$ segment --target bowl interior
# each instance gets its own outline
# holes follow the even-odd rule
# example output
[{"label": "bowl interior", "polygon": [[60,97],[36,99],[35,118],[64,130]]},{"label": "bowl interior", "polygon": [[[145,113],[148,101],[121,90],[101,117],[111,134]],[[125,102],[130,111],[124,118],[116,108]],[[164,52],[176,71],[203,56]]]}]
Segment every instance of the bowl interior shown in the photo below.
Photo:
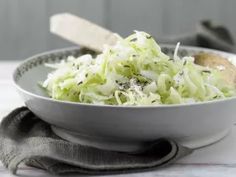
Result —
[{"label": "bowl interior", "polygon": [[[45,91],[40,85],[47,77],[48,73],[53,70],[45,66],[45,63],[55,63],[67,58],[68,56],[72,56],[77,57],[81,55],[89,53],[93,55],[97,54],[93,51],[83,48],[73,47],[75,48],[69,48],[52,51],[40,54],[32,57],[26,60],[16,68],[13,77],[15,83],[22,89],[34,94],[46,97],[48,97]],[[215,50],[207,49],[203,48],[193,47],[181,46],[178,51],[178,55],[181,57],[186,56],[191,56],[199,52],[207,52],[216,53],[228,59],[235,64],[236,62],[236,55],[228,53]],[[173,56],[174,51],[176,47],[173,45],[162,45],[162,51],[169,56]]]},{"label": "bowl interior", "polygon": [[95,52],[84,48],[72,47],[74,48],[61,49],[43,53],[41,54],[36,55],[27,59],[21,64],[17,67],[13,75],[13,79],[16,84],[22,89],[34,94],[46,97],[48,97],[48,96],[45,90],[40,86],[47,77],[48,73],[49,73],[54,70],[53,69],[45,66],[46,63],[55,63],[59,62],[64,59],[65,59],[69,56],[73,56],[76,57],[80,56],[84,54],[90,54],[95,55]]}]

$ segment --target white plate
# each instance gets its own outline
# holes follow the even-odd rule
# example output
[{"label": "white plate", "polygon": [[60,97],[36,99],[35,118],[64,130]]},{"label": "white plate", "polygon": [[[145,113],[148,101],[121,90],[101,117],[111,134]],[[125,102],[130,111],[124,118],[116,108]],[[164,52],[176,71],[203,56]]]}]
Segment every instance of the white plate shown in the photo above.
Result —
[{"label": "white plate", "polygon": [[[192,104],[171,105],[161,106],[131,106],[127,107],[119,106],[107,106],[76,103],[54,100],[48,97],[45,93],[38,85],[38,81],[44,81],[50,69],[45,67],[44,63],[49,62],[53,63],[65,58],[70,55],[77,56],[87,52],[78,48],[70,48],[45,53],[34,56],[23,62],[16,70],[14,74],[14,81],[16,86],[26,105],[39,117],[43,120],[51,124],[55,133],[65,139],[105,149],[123,151],[132,151],[137,150],[146,144],[161,137],[171,138],[191,148],[195,148],[207,145],[217,141],[226,135],[235,121],[236,109],[236,98],[230,98],[221,100]],[[179,50],[180,56],[192,55],[201,51],[213,52],[219,54],[232,61],[236,61],[236,55],[219,51],[193,47],[188,47],[182,46]],[[173,55],[174,46],[162,46],[162,50],[169,55]]]}]

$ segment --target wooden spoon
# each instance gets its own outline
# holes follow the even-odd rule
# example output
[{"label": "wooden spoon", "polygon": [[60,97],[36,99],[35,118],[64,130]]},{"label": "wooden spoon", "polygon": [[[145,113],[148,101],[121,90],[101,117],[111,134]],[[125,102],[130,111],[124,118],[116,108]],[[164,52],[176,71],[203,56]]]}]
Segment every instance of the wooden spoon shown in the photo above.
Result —
[{"label": "wooden spoon", "polygon": [[227,84],[234,85],[236,85],[236,69],[235,65],[234,65],[229,61],[225,58],[219,55],[213,53],[209,53],[201,52],[194,56],[195,60],[195,63],[202,66],[206,66],[212,68],[218,69],[222,67],[223,67],[223,69],[219,71],[221,71],[223,77]]},{"label": "wooden spoon", "polygon": [[63,14],[59,14],[53,15],[50,19],[50,32],[78,45],[83,46],[96,51],[101,52],[103,48],[104,44],[110,45],[114,45],[118,39],[116,34],[91,22],[77,16],[67,13],[61,13]]}]

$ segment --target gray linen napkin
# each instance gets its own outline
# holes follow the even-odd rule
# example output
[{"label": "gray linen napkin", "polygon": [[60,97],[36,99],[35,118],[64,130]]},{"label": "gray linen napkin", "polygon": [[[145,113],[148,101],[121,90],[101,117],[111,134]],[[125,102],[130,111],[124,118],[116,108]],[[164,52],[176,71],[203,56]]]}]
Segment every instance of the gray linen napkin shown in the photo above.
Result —
[{"label": "gray linen napkin", "polygon": [[82,174],[108,174],[125,173],[143,171],[154,169],[169,164],[186,155],[190,154],[193,151],[184,147],[171,140],[165,139],[160,139],[152,143],[142,151],[131,154],[111,151],[103,150],[95,148],[72,143],[64,140],[55,135],[51,130],[49,125],[38,118],[26,107],[22,107],[16,109],[2,120],[0,130],[0,159],[6,167],[14,174],[17,172],[18,166],[19,164],[24,163],[27,165],[43,169],[53,174],[79,173]]}]

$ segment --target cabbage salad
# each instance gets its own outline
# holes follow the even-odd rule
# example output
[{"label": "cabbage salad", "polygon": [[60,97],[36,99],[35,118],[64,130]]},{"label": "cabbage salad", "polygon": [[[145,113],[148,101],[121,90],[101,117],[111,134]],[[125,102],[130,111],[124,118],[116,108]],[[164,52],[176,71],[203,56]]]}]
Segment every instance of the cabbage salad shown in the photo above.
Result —
[{"label": "cabbage salad", "polygon": [[192,103],[219,99],[235,95],[235,87],[225,84],[223,77],[218,70],[194,64],[194,58],[190,56],[180,57],[177,55],[179,44],[177,44],[173,57],[168,56],[162,52],[160,47],[153,38],[152,36],[144,32],[135,31],[135,33],[125,39],[119,37],[118,42],[113,46],[104,46],[103,52],[95,57],[93,57],[89,54],[84,55],[77,58],[70,56],[59,63],[46,65],[55,69],[54,71],[48,74],[48,78],[44,81],[42,85],[51,97],[58,100],[63,100],[75,102],[106,105],[154,105],[171,104]]}]

